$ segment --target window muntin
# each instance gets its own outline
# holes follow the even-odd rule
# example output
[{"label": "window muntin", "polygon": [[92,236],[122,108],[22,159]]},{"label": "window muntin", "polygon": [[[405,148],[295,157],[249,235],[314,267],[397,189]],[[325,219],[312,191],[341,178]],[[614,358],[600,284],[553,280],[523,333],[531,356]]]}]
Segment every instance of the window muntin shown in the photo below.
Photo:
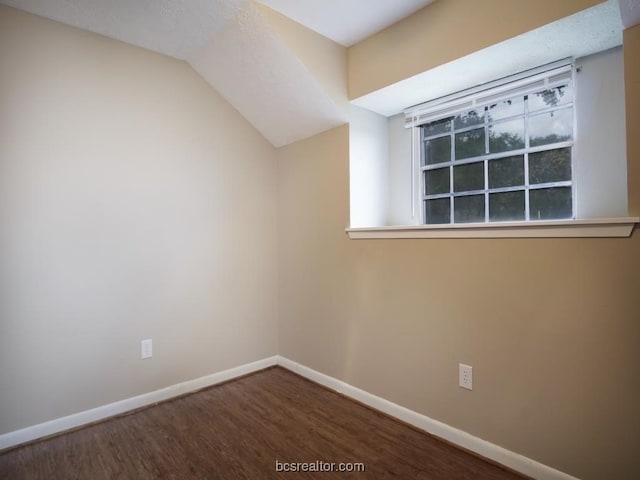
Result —
[{"label": "window muntin", "polygon": [[447,115],[420,125],[421,155],[420,169],[422,185],[423,222],[427,224],[444,223],[462,223],[564,219],[574,217],[572,174],[573,126],[573,93],[571,75],[564,74],[557,77],[554,84],[553,77],[529,86],[528,90],[520,88],[513,90],[511,96],[501,95],[479,104],[472,98],[470,108],[455,112],[445,104],[441,109]]}]

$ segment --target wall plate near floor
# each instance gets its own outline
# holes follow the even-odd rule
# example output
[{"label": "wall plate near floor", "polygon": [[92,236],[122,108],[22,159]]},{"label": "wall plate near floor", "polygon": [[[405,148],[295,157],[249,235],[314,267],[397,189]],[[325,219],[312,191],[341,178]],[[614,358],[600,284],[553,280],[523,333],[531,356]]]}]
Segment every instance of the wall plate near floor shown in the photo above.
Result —
[{"label": "wall plate near floor", "polygon": [[468,365],[463,364],[459,364],[459,386],[466,389],[471,390],[473,386],[472,367]]}]

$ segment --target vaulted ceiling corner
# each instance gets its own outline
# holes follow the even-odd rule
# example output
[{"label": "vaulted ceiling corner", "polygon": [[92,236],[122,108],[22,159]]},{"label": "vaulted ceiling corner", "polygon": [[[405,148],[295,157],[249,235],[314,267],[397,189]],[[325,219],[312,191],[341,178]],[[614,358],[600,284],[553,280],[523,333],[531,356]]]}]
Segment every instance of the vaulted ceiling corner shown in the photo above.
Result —
[{"label": "vaulted ceiling corner", "polygon": [[346,122],[346,115],[323,86],[280,36],[252,0],[0,0],[4,4],[76,27],[87,30],[186,61],[211,85],[220,93],[269,141],[277,147],[308,137]]},{"label": "vaulted ceiling corner", "polygon": [[249,121],[276,147],[282,146],[346,123],[346,114],[335,102],[300,59],[295,55],[254,2],[248,2],[216,34],[206,46],[190,56],[187,61]]}]

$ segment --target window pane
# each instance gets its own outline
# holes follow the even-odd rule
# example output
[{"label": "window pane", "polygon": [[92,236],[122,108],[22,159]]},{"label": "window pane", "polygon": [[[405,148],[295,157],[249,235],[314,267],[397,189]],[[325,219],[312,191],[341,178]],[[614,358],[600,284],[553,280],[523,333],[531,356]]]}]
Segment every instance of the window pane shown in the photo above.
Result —
[{"label": "window pane", "polygon": [[524,115],[524,98],[523,96],[501,101],[490,105],[487,107],[489,120],[490,121],[517,115]]},{"label": "window pane", "polygon": [[461,133],[455,134],[455,159],[463,159],[483,155],[485,154],[485,135],[484,128],[480,128]]},{"label": "window pane", "polygon": [[559,187],[555,188],[534,189],[530,190],[530,219],[535,220],[556,219],[571,218],[572,214],[572,193],[570,187]]},{"label": "window pane", "polygon": [[458,114],[454,119],[454,129],[460,129],[484,123],[484,107],[472,110]]},{"label": "window pane", "polygon": [[524,156],[520,155],[490,161],[488,166],[489,184],[489,188],[498,188],[524,185]]},{"label": "window pane", "polygon": [[452,117],[448,118],[429,123],[422,126],[425,138],[426,137],[451,131],[451,121]]},{"label": "window pane", "polygon": [[529,178],[530,184],[534,184],[563,181],[571,181],[571,148],[563,148],[534,153],[529,154]]},{"label": "window pane", "polygon": [[425,172],[425,195],[432,195],[446,193],[450,193],[450,173],[449,168],[439,168],[441,169],[430,170]]},{"label": "window pane", "polygon": [[445,136],[425,141],[425,152],[424,161],[426,165],[451,161],[451,136]]},{"label": "window pane", "polygon": [[542,109],[570,103],[572,100],[573,95],[571,87],[568,85],[561,86],[552,88],[528,95],[528,108],[530,112]]},{"label": "window pane", "polygon": [[536,115],[529,117],[529,124],[530,146],[536,146],[571,140],[573,128],[573,116],[572,109],[563,109]]},{"label": "window pane", "polygon": [[512,192],[495,193],[489,195],[489,215],[490,221],[525,220],[525,191],[514,191]]},{"label": "window pane", "polygon": [[521,118],[513,120],[494,124],[489,127],[489,148],[491,153],[495,153],[524,148],[525,144],[524,139],[524,118]]},{"label": "window pane", "polygon": [[454,221],[458,223],[481,222],[485,222],[485,216],[484,195],[471,195],[473,196],[454,197]]},{"label": "window pane", "polygon": [[478,162],[454,167],[454,192],[461,192],[477,190],[484,190],[484,167],[483,162]]},{"label": "window pane", "polygon": [[425,201],[425,208],[426,224],[435,224],[450,223],[450,200],[448,197],[439,199]]}]

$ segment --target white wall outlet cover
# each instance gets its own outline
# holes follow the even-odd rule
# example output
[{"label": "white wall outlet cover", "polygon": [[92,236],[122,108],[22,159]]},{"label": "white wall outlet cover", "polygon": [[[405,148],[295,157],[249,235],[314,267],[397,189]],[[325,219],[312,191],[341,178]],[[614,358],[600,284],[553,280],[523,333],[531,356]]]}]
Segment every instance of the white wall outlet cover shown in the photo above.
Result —
[{"label": "white wall outlet cover", "polygon": [[142,359],[151,358],[153,352],[152,339],[141,340],[141,357]]},{"label": "white wall outlet cover", "polygon": [[459,386],[468,390],[472,390],[473,384],[472,367],[468,365],[463,364],[459,364]]}]

